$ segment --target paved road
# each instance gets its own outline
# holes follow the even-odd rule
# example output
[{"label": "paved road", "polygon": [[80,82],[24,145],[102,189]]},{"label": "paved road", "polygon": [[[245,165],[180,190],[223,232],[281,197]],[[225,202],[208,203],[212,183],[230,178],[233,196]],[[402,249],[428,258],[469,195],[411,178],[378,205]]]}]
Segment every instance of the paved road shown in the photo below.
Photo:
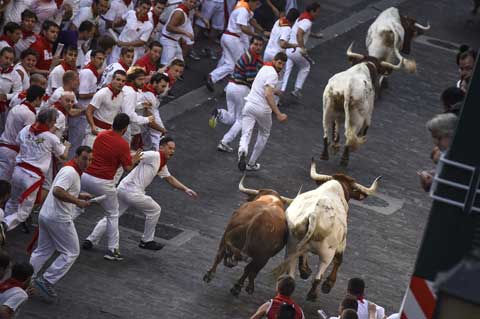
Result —
[{"label": "paved road", "polygon": [[[225,103],[221,97],[203,101],[206,96],[200,87],[197,100],[178,100],[180,105],[201,104],[191,110],[168,121],[167,127],[177,140],[177,154],[168,166],[174,175],[199,192],[201,198],[195,202],[158,180],[147,191],[163,206],[158,235],[167,245],[161,252],[151,253],[137,248],[142,221],[134,216],[138,213],[132,210],[122,221],[121,236],[122,253],[127,257],[123,262],[113,263],[103,260],[103,249],[83,252],[70,272],[58,285],[59,301],[53,305],[47,305],[38,300],[31,300],[22,310],[21,318],[245,318],[274,294],[274,284],[269,272],[281,260],[281,256],[275,257],[257,277],[255,294],[242,293],[239,298],[231,297],[229,289],[241,274],[241,268],[227,269],[220,267],[214,280],[208,285],[201,280],[204,272],[211,264],[224,227],[233,210],[246,199],[236,188],[242,174],[236,169],[236,156],[216,152],[216,145],[226,128],[220,124],[215,131],[207,126],[208,115],[214,105]],[[302,305],[308,318],[316,318],[316,310],[321,308],[333,315],[344,294],[347,280],[354,276],[363,276],[368,283],[367,297],[386,307],[388,313],[398,310],[415,258],[430,205],[429,197],[420,191],[415,173],[418,168],[430,168],[429,155],[431,142],[423,123],[440,110],[439,95],[442,89],[454,83],[457,75],[453,52],[431,44],[424,39],[413,44],[413,54],[418,64],[418,74],[410,75],[400,72],[390,77],[390,87],[377,103],[367,142],[359,151],[351,155],[351,163],[346,172],[363,184],[369,184],[377,175],[383,175],[378,197],[368,198],[363,206],[351,205],[349,221],[348,246],[336,286],[329,295],[321,295],[317,302],[306,302],[305,297],[311,282],[299,280],[294,296]],[[261,161],[262,170],[248,175],[246,185],[256,188],[267,187],[275,189],[287,196],[293,196],[302,184],[306,191],[315,187],[308,175],[310,157],[319,157],[322,144],[321,99],[324,86],[331,75],[348,68],[344,52],[352,40],[357,41],[356,49],[361,52],[369,19],[355,21],[347,31],[312,49],[311,56],[317,61],[305,86],[304,98],[299,101],[289,98],[282,109],[290,116],[287,124],[274,123],[270,139]],[[396,1],[403,10],[423,22],[428,19],[433,25],[429,37],[456,43],[467,42],[479,45],[480,22],[465,30],[463,18],[469,9],[447,1]],[[323,29],[380,2],[355,0],[342,2],[325,1],[325,13],[316,28]],[[84,239],[100,215],[100,211],[92,209],[76,220],[80,238]],[[197,88],[189,79],[200,78],[207,63],[201,63],[190,70],[178,91],[179,95]],[[26,258],[22,250],[29,237],[17,231],[11,237],[9,250],[20,260]],[[339,171],[338,158],[332,158],[330,162],[318,163],[320,172],[330,174]],[[448,19],[444,18],[444,12],[449,12]]]}]

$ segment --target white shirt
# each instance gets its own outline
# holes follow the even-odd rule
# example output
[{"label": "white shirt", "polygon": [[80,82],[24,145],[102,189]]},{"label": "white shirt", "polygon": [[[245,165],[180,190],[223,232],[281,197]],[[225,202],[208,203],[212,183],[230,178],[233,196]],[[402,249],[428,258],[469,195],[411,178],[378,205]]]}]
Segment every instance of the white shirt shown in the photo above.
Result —
[{"label": "white shirt", "polygon": [[39,168],[45,176],[50,166],[52,155],[58,157],[64,153],[65,147],[56,135],[48,131],[35,135],[29,130],[31,125],[28,125],[21,130],[18,135],[16,141],[19,146],[20,144],[20,151],[17,156],[16,163],[24,162]]},{"label": "white shirt", "polygon": [[285,52],[285,50],[280,47],[280,42],[281,40],[289,42],[291,30],[292,28],[289,26],[280,26],[280,20],[277,20],[272,28],[269,40],[265,49],[265,55],[273,56],[280,52]]},{"label": "white shirt", "polygon": [[[369,301],[365,299],[364,298],[363,303],[357,300],[358,306],[357,312],[358,318],[359,319],[367,319],[369,318],[368,311],[368,307]],[[377,305],[376,310],[376,319],[383,319],[385,316],[385,310],[384,308]]]},{"label": "white shirt", "polygon": [[170,176],[167,165],[163,166],[162,170],[159,170],[161,164],[160,153],[156,151],[147,151],[143,153],[142,159],[140,162],[119,184],[118,189],[126,190],[130,192],[138,192],[144,194],[146,189],[157,175],[163,178]]},{"label": "white shirt", "polygon": [[304,44],[305,46],[307,42],[310,34],[312,25],[312,21],[308,19],[303,19],[301,20],[297,19],[291,30],[290,40],[289,42],[293,44],[298,44],[297,37],[297,33],[299,28],[303,30],[305,34],[304,33],[303,41],[304,39]]},{"label": "white shirt", "polygon": [[[22,91],[26,91],[30,86],[30,76],[26,70],[22,65],[21,63],[17,63],[14,67],[14,71],[16,71],[19,75],[22,82]],[[22,72],[22,75],[20,75],[19,71]],[[22,78],[23,75],[23,80]]]},{"label": "white shirt", "polygon": [[31,111],[26,105],[21,104],[14,107],[9,111],[6,122],[4,131],[0,137],[0,142],[11,145],[18,145],[16,139],[18,134],[25,126],[30,125],[34,123],[36,118],[36,114]]},{"label": "white shirt", "polygon": [[22,288],[16,287],[14,287],[7,290],[0,294],[0,304],[9,308],[14,312],[17,312],[19,307],[26,301],[28,300],[28,295]]},{"label": "white shirt", "polygon": [[115,116],[120,112],[121,108],[124,103],[124,94],[122,90],[112,101],[112,91],[107,87],[106,87],[99,90],[93,97],[90,103],[95,109],[92,115],[99,120],[109,124],[112,124]]},{"label": "white shirt", "polygon": [[57,110],[57,116],[56,120],[55,125],[54,125],[56,129],[54,134],[60,139],[63,137],[68,127],[67,124],[67,119],[65,115],[59,110]]},{"label": "white shirt", "polygon": [[9,43],[7,41],[3,40],[1,40],[0,43],[0,51],[5,47],[11,47]]},{"label": "white shirt", "polygon": [[125,85],[122,90],[124,94],[124,101],[121,108],[121,112],[127,114],[130,118],[130,124],[143,125],[149,123],[148,117],[141,116],[136,113],[135,110],[137,106],[137,99],[138,93],[130,86]]},{"label": "white shirt", "polygon": [[266,86],[271,86],[269,87],[275,88],[278,82],[278,74],[273,66],[263,66],[259,71],[253,83],[250,91],[245,100],[251,103],[252,106],[267,113],[271,113],[272,111],[266,99],[265,94],[265,90]]},{"label": "white shirt", "polygon": [[[91,94],[96,92],[98,79],[97,78],[90,69],[82,69],[79,73],[79,78],[80,82],[79,89],[79,94]],[[80,99],[79,104],[81,106],[86,108],[90,101],[90,99]]]},{"label": "white shirt", "polygon": [[36,40],[35,34],[27,37],[23,37],[23,34],[22,37],[15,45],[15,54],[17,59],[19,59],[21,55],[21,53],[30,47]]},{"label": "white shirt", "polygon": [[89,21],[95,24],[97,24],[100,16],[94,17],[92,10],[92,7],[82,7],[78,12],[74,18],[73,17],[72,24],[74,24],[77,28],[78,29],[80,27],[81,23],[85,21]]},{"label": "white shirt", "polygon": [[174,33],[167,30],[167,26],[172,18],[175,12],[181,12],[184,16],[184,21],[182,25],[176,27],[186,32],[189,32],[190,28],[189,30],[188,24],[191,24],[190,20],[186,13],[180,8],[175,8],[170,14],[170,15],[167,20],[167,21],[163,27],[162,32],[164,34],[170,38],[176,39],[178,42],[183,35],[179,33]]},{"label": "white shirt", "polygon": [[29,9],[32,4],[33,0],[17,0],[13,1],[10,1],[5,10],[4,17],[5,21],[4,22],[5,24],[9,22],[15,22],[19,24],[21,23],[21,14],[24,10]]},{"label": "white shirt", "polygon": [[[127,22],[123,29],[119,37],[119,40],[125,42],[130,42],[138,40],[144,41],[146,43],[148,40],[153,29],[153,24],[149,21],[142,22],[137,19],[135,10],[130,10],[123,15],[123,19]],[[142,56],[143,56],[145,51],[144,46],[135,47],[135,59],[137,59]]]},{"label": "white shirt", "polygon": [[49,73],[48,78],[48,83],[46,91],[47,94],[51,95],[55,89],[60,88],[63,84],[63,76],[66,71],[65,70],[62,65],[63,64],[59,64]]},{"label": "white shirt", "polygon": [[[65,91],[62,85],[56,89],[46,102],[42,104],[41,109],[52,106],[56,102],[60,100],[60,99],[63,95]],[[75,106],[78,102],[78,101],[75,95],[74,100],[74,101]]]},{"label": "white shirt", "polygon": [[253,16],[253,13],[251,13],[245,8],[241,7],[233,10],[229,18],[227,30],[230,32],[240,35],[240,39],[244,42],[248,43],[249,36],[241,30],[240,26],[245,26],[249,27],[250,25],[249,23]]},{"label": "white shirt", "polygon": [[62,201],[57,198],[53,195],[53,191],[54,187],[59,187],[66,191],[77,199],[80,193],[81,185],[80,176],[74,168],[70,166],[63,166],[57,174],[53,182],[50,190],[40,211],[40,216],[60,222],[67,222],[72,221],[75,214],[76,206],[75,204]]},{"label": "white shirt", "polygon": [[[103,18],[109,21],[113,22],[118,19],[122,17],[125,13],[131,10],[134,10],[134,5],[133,1],[127,6],[123,0],[113,0],[111,2],[109,10],[103,15]],[[114,29],[119,33],[121,33],[122,29],[122,27],[118,27]]]},{"label": "white shirt", "polygon": [[120,70],[127,71],[118,61],[107,66],[104,71],[98,85],[99,88],[107,86],[111,81],[113,79],[113,75],[116,71]]},{"label": "white shirt", "polygon": [[0,93],[2,94],[6,94],[7,98],[7,101],[11,99],[15,93],[18,93],[22,91],[22,81],[19,74],[15,71],[12,68],[12,71],[8,73],[0,73]]}]

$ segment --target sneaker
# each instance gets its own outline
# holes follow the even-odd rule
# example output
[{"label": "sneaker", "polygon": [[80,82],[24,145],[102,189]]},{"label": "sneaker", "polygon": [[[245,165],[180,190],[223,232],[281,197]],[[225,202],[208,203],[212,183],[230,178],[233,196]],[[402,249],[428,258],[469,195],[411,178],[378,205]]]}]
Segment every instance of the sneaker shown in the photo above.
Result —
[{"label": "sneaker", "polygon": [[40,292],[48,297],[52,298],[56,298],[58,296],[52,284],[50,283],[42,277],[38,278],[35,278],[33,282]]},{"label": "sneaker", "polygon": [[297,98],[301,98],[303,96],[300,89],[295,89],[295,90],[291,92],[291,95]]},{"label": "sneaker", "polygon": [[191,50],[189,54],[189,56],[192,60],[197,61],[199,61],[201,59],[199,55],[193,50]]},{"label": "sneaker", "polygon": [[85,250],[91,250],[93,248],[93,244],[90,240],[86,239],[85,239],[82,245],[82,248]]},{"label": "sneaker", "polygon": [[218,118],[219,118],[220,114],[219,110],[216,107],[211,113],[211,115],[208,122],[209,126],[213,129],[216,127]]},{"label": "sneaker", "polygon": [[247,165],[246,164],[246,154],[244,152],[240,152],[239,155],[238,163],[238,167],[240,171],[245,171]]},{"label": "sneaker", "polygon": [[210,75],[207,76],[206,85],[207,89],[211,92],[214,92],[214,84],[212,79]]},{"label": "sneaker", "polygon": [[166,245],[153,241],[145,242],[141,240],[138,246],[143,249],[151,250],[156,251],[160,250]]},{"label": "sneaker", "polygon": [[104,256],[105,259],[112,261],[119,261],[123,260],[123,256],[120,253],[118,249],[114,249],[112,252],[112,250],[108,250],[107,252]]},{"label": "sneaker", "polygon": [[246,170],[249,171],[258,171],[260,169],[261,165],[258,163],[253,164],[255,165],[247,164],[246,166]]},{"label": "sneaker", "polygon": [[223,152],[231,153],[233,152],[233,148],[231,147],[226,143],[220,142],[217,146],[217,150]]}]

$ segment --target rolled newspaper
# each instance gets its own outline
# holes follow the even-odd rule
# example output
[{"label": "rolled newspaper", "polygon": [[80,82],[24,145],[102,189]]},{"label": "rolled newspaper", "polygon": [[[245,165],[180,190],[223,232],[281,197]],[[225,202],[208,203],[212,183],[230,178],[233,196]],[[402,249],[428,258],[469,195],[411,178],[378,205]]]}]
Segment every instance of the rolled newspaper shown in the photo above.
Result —
[{"label": "rolled newspaper", "polygon": [[62,43],[58,43],[54,56],[56,57],[60,57],[62,51],[64,47],[64,44]]},{"label": "rolled newspaper", "polygon": [[105,195],[102,195],[95,197],[89,200],[90,203],[96,203],[101,201],[105,199],[106,199],[107,196]]},{"label": "rolled newspaper", "polygon": [[108,31],[112,37],[115,41],[116,42],[118,42],[119,41],[117,33],[113,30],[114,29],[109,28]]}]

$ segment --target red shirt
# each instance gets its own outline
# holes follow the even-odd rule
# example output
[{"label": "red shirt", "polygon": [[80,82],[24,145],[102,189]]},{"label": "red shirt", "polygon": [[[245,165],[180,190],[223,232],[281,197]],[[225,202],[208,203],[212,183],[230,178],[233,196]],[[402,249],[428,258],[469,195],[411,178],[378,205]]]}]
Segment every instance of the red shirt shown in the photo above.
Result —
[{"label": "red shirt", "polygon": [[95,177],[108,180],[113,180],[117,170],[121,164],[124,167],[132,165],[132,159],[130,153],[130,148],[127,142],[117,133],[111,130],[107,130],[99,133],[93,145],[93,161],[84,172]]},{"label": "red shirt", "polygon": [[158,69],[156,64],[152,62],[150,56],[147,54],[145,55],[136,61],[135,65],[138,66],[145,68],[145,69],[148,75],[149,74],[152,72],[156,72],[157,70]]},{"label": "red shirt", "polygon": [[39,54],[36,66],[39,69],[48,71],[51,65],[53,57],[52,49],[52,45],[45,37],[41,35],[37,35],[35,42],[31,44],[30,48],[36,51]]},{"label": "red shirt", "polygon": [[287,304],[293,305],[293,306],[295,310],[295,319],[303,319],[304,315],[302,310],[300,306],[296,303],[289,297],[279,294],[272,299],[271,300],[270,307],[268,310],[266,315],[267,319],[274,319],[276,318],[282,304],[286,303]]}]

